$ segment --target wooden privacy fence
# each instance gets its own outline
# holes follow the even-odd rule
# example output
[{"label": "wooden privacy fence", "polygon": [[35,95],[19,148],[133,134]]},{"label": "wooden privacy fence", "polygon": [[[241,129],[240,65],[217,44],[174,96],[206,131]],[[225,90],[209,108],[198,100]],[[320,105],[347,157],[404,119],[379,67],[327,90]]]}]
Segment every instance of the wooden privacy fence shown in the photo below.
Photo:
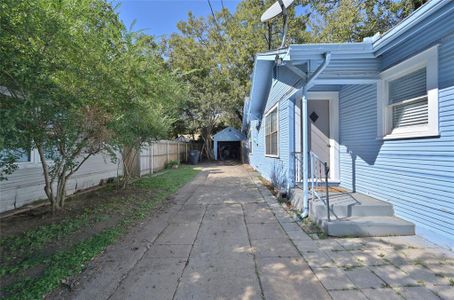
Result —
[{"label": "wooden privacy fence", "polygon": [[193,144],[188,142],[166,141],[157,141],[149,144],[141,149],[140,154],[139,164],[140,172],[140,176],[147,174],[152,174],[165,168],[166,164],[172,161],[187,162],[189,158],[189,153],[193,148]]}]

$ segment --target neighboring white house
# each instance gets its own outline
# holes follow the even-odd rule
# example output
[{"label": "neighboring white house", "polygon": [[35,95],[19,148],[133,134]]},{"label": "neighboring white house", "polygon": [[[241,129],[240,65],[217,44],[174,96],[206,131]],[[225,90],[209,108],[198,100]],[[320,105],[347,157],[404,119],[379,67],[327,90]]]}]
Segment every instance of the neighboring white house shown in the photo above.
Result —
[{"label": "neighboring white house", "polygon": [[[20,207],[40,199],[46,198],[44,191],[44,180],[42,168],[37,151],[33,150],[29,156],[24,156],[18,164],[19,168],[12,174],[6,177],[9,179],[0,182],[0,212],[2,212]],[[78,190],[81,190],[98,185],[104,180],[115,177],[122,174],[122,170],[121,163],[113,163],[108,155],[99,154],[88,159],[74,175],[70,179],[67,184],[67,195],[72,194]]]}]

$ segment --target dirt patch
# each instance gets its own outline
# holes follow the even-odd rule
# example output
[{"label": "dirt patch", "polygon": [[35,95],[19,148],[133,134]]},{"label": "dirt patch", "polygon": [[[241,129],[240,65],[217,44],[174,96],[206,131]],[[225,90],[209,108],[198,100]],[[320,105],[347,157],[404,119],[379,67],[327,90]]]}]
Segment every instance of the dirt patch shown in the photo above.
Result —
[{"label": "dirt patch", "polygon": [[[71,197],[63,210],[53,213],[47,205],[4,218],[0,222],[1,237],[0,244],[0,298],[14,296],[28,288],[34,291],[29,295],[39,295],[48,288],[33,286],[33,282],[38,281],[44,278],[54,285],[67,277],[58,274],[60,266],[69,275],[74,265],[81,265],[74,262],[80,259],[80,254],[89,253],[97,253],[112,241],[127,228],[156,211],[166,203],[174,192],[193,178],[197,172],[192,168],[184,167],[165,172],[159,176],[143,178],[123,190],[117,188],[115,184],[108,185],[100,189]],[[56,274],[49,274],[50,270],[57,270]],[[67,259],[70,266],[66,265]]]},{"label": "dirt patch", "polygon": [[91,192],[73,196],[67,199],[65,206],[65,208],[53,214],[49,205],[41,206],[31,210],[8,217],[0,219],[0,229],[2,238],[19,235],[19,234],[33,230],[42,225],[57,223],[70,218],[78,216],[87,210],[92,210],[96,208],[120,199],[127,199],[129,196],[138,192],[144,192],[134,187],[129,187],[125,190],[118,189],[115,185],[107,185],[102,188]]}]

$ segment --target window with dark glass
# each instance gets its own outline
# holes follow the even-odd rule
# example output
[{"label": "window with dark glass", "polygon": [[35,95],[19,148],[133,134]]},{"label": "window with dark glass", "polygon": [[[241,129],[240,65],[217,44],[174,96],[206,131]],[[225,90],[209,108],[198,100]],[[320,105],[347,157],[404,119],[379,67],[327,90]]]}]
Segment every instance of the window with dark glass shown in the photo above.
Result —
[{"label": "window with dark glass", "polygon": [[265,153],[266,155],[277,156],[278,154],[278,111],[276,106],[275,108],[270,111],[266,116],[265,121],[265,149],[266,149]]}]

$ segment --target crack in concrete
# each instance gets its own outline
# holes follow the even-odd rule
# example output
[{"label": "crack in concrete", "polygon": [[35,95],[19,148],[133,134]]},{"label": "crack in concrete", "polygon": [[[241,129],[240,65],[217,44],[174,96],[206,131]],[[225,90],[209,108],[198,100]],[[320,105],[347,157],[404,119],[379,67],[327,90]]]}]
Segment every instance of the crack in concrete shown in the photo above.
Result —
[{"label": "crack in concrete", "polygon": [[186,269],[189,264],[191,255],[195,244],[199,235],[200,229],[202,225],[203,220],[205,217],[208,205],[203,205],[204,211],[198,227],[196,235],[192,244],[191,247],[189,254],[184,267],[177,281],[177,284],[174,291],[172,298],[172,300],[175,299],[180,283]]},{"label": "crack in concrete", "polygon": [[[256,259],[256,256],[251,250],[252,254],[251,252],[253,259],[254,263],[255,271],[258,281],[260,289],[262,299],[265,299],[262,282],[260,276]],[[251,239],[248,226],[247,225],[244,207],[243,208],[243,204],[240,203],[242,211],[243,217],[243,221],[246,228],[247,235],[250,248],[252,250],[252,246]]]},{"label": "crack in concrete", "polygon": [[[143,254],[139,257],[132,267],[125,273],[117,283],[112,293],[108,296],[107,300],[111,299],[115,294],[118,290],[121,285],[124,281],[131,273],[142,260],[154,244],[163,233],[170,225],[171,223],[168,221],[173,217],[171,216],[170,215],[167,221],[167,224],[156,236],[153,240],[152,242],[151,242],[147,240],[150,244],[145,247],[146,249]],[[198,179],[196,178],[189,184],[193,184],[195,188],[190,190],[182,205],[181,206],[173,215],[174,216],[180,212],[183,208],[186,203],[195,193],[198,189],[199,186],[195,184],[194,183],[194,181]],[[188,256],[188,260],[185,266],[185,268],[189,260]],[[176,205],[178,204],[173,204]],[[200,230],[200,225],[199,228]],[[192,247],[191,250],[192,252]]]}]

